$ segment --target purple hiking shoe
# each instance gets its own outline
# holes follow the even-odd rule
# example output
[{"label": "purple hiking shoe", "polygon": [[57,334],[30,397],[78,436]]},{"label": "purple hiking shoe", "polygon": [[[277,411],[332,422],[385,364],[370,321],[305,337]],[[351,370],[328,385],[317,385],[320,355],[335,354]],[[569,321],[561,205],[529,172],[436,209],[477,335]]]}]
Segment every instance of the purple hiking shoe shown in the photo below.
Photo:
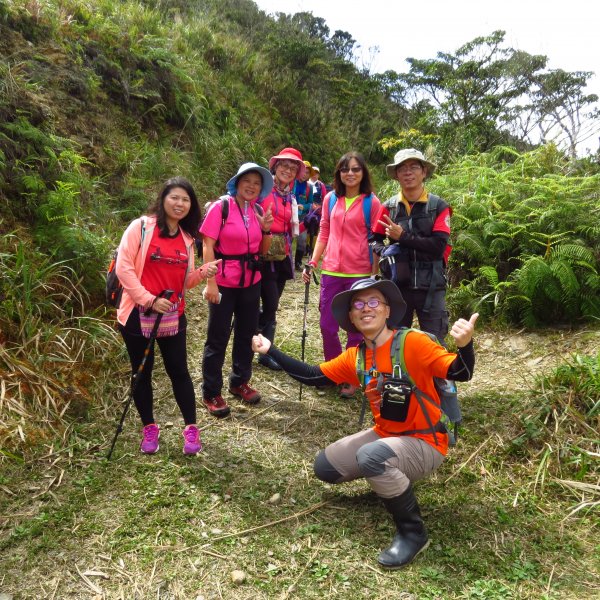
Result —
[{"label": "purple hiking shoe", "polygon": [[200,438],[200,434],[198,429],[196,425],[191,424],[185,427],[182,434],[185,440],[183,448],[183,453],[186,455],[194,455],[202,450],[202,444]]},{"label": "purple hiking shoe", "polygon": [[157,452],[159,448],[159,439],[160,431],[159,427],[155,424],[151,424],[143,427],[143,438],[140,447],[140,452],[147,454],[153,454]]}]

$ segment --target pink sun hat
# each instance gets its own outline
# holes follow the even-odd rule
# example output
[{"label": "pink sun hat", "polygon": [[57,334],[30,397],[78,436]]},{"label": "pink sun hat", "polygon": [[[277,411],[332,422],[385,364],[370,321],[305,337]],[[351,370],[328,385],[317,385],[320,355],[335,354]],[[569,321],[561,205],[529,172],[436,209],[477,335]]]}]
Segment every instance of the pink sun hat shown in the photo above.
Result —
[{"label": "pink sun hat", "polygon": [[302,158],[302,154],[297,149],[290,147],[282,149],[277,155],[270,158],[269,163],[269,170],[273,173],[273,168],[275,164],[278,160],[291,160],[298,163],[298,171],[296,176],[299,180],[304,175],[306,168]]}]

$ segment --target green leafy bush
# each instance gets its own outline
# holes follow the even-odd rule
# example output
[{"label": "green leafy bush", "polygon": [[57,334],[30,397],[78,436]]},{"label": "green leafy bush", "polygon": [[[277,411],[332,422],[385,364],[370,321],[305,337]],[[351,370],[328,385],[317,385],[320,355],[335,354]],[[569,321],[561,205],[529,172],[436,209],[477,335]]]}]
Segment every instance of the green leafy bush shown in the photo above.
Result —
[{"label": "green leafy bush", "polygon": [[524,154],[502,147],[490,153],[458,159],[431,183],[432,190],[448,200],[453,208],[453,232],[454,248],[451,258],[451,279],[457,290],[450,300],[455,311],[464,312],[476,309],[486,317],[499,321],[534,326],[559,322],[575,323],[600,317],[600,289],[599,268],[600,246],[599,205],[600,176],[571,176],[566,160],[552,145]]}]

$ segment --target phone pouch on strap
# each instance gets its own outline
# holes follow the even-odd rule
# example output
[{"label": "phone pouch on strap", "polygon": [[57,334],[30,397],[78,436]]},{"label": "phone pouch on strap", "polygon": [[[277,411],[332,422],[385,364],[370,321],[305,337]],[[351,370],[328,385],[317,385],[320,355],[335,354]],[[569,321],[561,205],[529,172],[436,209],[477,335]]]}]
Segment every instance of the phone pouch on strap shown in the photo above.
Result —
[{"label": "phone pouch on strap", "polygon": [[385,380],[383,384],[380,412],[381,417],[388,420],[399,422],[404,422],[407,417],[412,389],[412,385],[404,379],[392,377]]}]

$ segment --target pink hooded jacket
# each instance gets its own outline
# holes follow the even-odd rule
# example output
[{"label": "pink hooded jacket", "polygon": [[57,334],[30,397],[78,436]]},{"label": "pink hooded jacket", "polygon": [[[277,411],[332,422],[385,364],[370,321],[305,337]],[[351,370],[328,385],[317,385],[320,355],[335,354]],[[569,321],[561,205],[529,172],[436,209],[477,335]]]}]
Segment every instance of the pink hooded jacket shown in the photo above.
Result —
[{"label": "pink hooded jacket", "polygon": [[[135,305],[150,306],[155,299],[155,295],[147,291],[140,283],[146,256],[156,222],[156,216],[143,216],[131,222],[123,234],[118,250],[118,257],[116,267],[116,273],[124,289],[119,309],[117,309],[117,319],[120,324],[125,325]],[[190,235],[180,229],[183,236],[188,255],[188,264],[184,286],[184,291],[192,288],[199,284],[205,278],[199,269],[195,269],[194,256],[194,242]],[[142,242],[142,221],[144,225],[144,234]]]},{"label": "pink hooded jacket", "polygon": [[[326,247],[321,267],[323,270],[343,274],[367,274],[372,272],[368,242],[368,234],[363,209],[365,194],[361,194],[359,199],[355,201],[346,212],[345,207],[345,197],[339,197],[334,205],[331,216],[329,212],[329,203],[331,192],[324,198],[318,241],[325,243]],[[381,204],[378,198],[373,193],[371,208],[371,224],[375,223]]]}]

